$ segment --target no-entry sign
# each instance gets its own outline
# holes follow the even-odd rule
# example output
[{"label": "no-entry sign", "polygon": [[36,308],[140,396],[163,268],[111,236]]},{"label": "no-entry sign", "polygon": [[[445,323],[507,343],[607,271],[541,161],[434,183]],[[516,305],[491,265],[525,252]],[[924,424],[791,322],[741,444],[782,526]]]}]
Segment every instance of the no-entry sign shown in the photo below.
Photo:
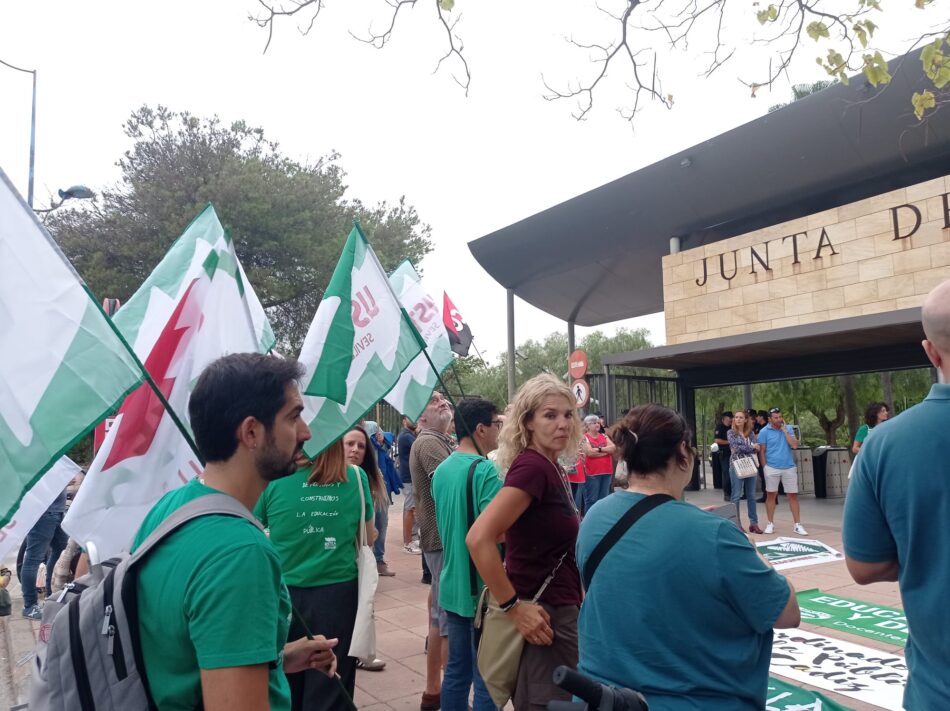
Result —
[{"label": "no-entry sign", "polygon": [[589,363],[587,354],[583,351],[578,349],[571,353],[568,360],[569,372],[572,379],[576,380],[582,378],[587,374]]}]

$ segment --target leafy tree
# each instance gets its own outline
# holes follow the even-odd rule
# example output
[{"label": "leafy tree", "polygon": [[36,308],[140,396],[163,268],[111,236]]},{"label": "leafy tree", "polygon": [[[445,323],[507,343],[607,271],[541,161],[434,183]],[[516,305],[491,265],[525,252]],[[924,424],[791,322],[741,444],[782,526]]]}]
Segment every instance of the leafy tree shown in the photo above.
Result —
[{"label": "leafy tree", "polygon": [[[609,80],[620,81],[630,92],[626,105],[617,109],[621,116],[631,122],[646,98],[672,109],[675,96],[663,88],[661,62],[675,50],[684,52],[699,48],[705,58],[699,71],[707,78],[730,61],[739,67],[739,79],[753,94],[782,77],[802,52],[810,54],[827,76],[847,84],[851,73],[861,72],[875,88],[886,84],[892,79],[885,55],[897,56],[918,48],[922,68],[932,87],[914,94],[912,104],[918,120],[950,97],[950,12],[933,18],[922,12],[915,19],[917,39],[888,47],[875,47],[875,32],[892,19],[884,14],[884,0],[756,0],[750,4],[735,5],[724,0],[667,2],[642,0],[617,0],[595,4],[596,11],[609,18],[601,27],[602,36],[567,39],[593,68],[575,81],[554,86],[543,79],[547,100],[569,100],[577,106],[573,116],[582,121],[593,108],[595,95]],[[436,67],[451,61],[455,79],[467,94],[472,76],[457,27],[461,18],[455,0],[431,0],[417,4],[430,12],[433,31],[442,37],[444,51]],[[325,5],[325,0],[259,0],[264,11],[250,18],[267,31],[267,48],[276,22],[294,18],[304,35],[311,29]],[[388,0],[379,20],[382,29],[357,38],[382,49],[390,40],[401,11],[415,8],[418,0]],[[894,0],[886,5],[905,20],[908,12],[922,11],[942,0]],[[758,21],[761,33],[750,38],[745,25]],[[663,56],[655,49],[657,40],[666,46]]]},{"label": "leafy tree", "polygon": [[134,143],[118,162],[122,175],[119,185],[101,190],[99,201],[89,207],[50,214],[47,225],[92,290],[101,297],[129,298],[197,213],[210,201],[234,239],[238,255],[270,318],[281,350],[297,352],[334,268],[353,219],[359,219],[385,269],[392,269],[406,257],[417,264],[431,249],[430,230],[403,198],[395,205],[381,203],[372,207],[345,197],[344,172],[335,153],[311,163],[301,163],[282,154],[277,144],[267,139],[262,130],[237,121],[226,127],[217,117],[203,118],[161,107],[134,110],[125,125],[125,133]]}]

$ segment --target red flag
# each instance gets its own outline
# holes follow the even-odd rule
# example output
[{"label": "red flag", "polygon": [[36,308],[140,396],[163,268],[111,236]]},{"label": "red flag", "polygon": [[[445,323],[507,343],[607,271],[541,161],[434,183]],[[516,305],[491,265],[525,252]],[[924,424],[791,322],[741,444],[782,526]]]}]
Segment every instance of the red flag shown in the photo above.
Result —
[{"label": "red flag", "polygon": [[446,293],[444,291],[443,320],[449,339],[452,351],[462,356],[467,356],[473,340],[472,332],[463,318]]}]

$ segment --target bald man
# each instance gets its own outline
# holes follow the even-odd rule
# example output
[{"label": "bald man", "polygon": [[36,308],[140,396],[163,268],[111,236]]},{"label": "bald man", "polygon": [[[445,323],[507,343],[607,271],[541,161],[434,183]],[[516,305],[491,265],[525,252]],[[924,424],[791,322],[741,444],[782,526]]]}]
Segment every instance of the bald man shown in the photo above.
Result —
[{"label": "bald man", "polygon": [[950,701],[950,563],[950,539],[945,531],[950,518],[950,373],[950,280],[943,282],[928,294],[922,307],[922,324],[926,338],[921,344],[940,377],[923,402],[872,429],[855,461],[845,506],[843,534],[847,566],[856,583],[863,585],[881,581],[898,581],[910,632],[906,650],[909,678],[904,697],[905,710],[948,708]]}]

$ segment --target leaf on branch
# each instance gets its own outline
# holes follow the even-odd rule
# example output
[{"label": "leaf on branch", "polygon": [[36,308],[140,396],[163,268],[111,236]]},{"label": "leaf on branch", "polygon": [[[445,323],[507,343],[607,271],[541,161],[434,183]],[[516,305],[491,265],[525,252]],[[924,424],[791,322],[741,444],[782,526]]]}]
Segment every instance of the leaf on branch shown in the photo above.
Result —
[{"label": "leaf on branch", "polygon": [[882,84],[886,84],[890,82],[891,78],[886,62],[879,51],[873,55],[867,54],[863,56],[864,65],[863,72],[866,77],[871,84],[876,87]]},{"label": "leaf on branch", "polygon": [[778,17],[778,8],[774,5],[770,4],[765,10],[758,11],[756,14],[758,21],[763,25],[768,22],[775,21]]},{"label": "leaf on branch", "polygon": [[821,37],[830,38],[829,28],[822,22],[815,21],[809,24],[806,29],[808,36],[817,42]]},{"label": "leaf on branch", "polygon": [[849,85],[849,78],[847,75],[847,63],[841,53],[833,49],[829,49],[826,61],[818,58],[818,63],[824,68],[828,75],[836,78],[845,85]]},{"label": "leaf on branch", "polygon": [[927,110],[935,108],[936,104],[936,97],[931,91],[926,90],[923,92],[915,92],[912,97],[912,102],[914,109],[914,113],[918,120],[921,120]]},{"label": "leaf on branch", "polygon": [[943,53],[944,39],[939,37],[930,44],[924,47],[921,53],[921,59],[924,73],[934,84],[937,89],[943,89],[950,81],[950,58]]},{"label": "leaf on branch", "polygon": [[867,48],[869,39],[877,28],[875,24],[869,20],[856,22],[852,29],[859,40],[863,48]]},{"label": "leaf on branch", "polygon": [[882,12],[882,9],[878,0],[862,0],[859,4],[871,9],[875,9]]},{"label": "leaf on branch", "polygon": [[455,4],[455,0],[439,0],[440,6],[444,11],[451,12],[453,9]]}]

